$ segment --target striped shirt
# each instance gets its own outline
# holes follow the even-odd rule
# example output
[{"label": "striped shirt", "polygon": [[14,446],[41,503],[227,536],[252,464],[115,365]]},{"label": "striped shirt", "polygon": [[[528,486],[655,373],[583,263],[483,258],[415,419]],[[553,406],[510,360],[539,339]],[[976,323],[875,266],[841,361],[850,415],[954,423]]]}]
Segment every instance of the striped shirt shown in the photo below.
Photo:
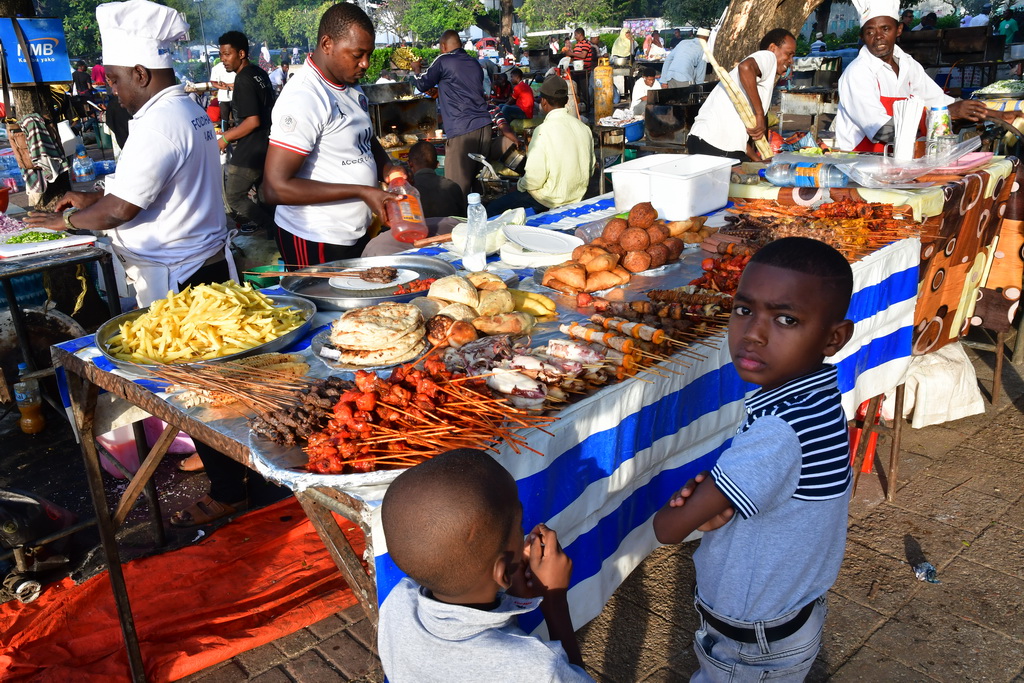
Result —
[{"label": "striped shirt", "polygon": [[772,619],[799,608],[826,592],[835,580],[844,554],[850,486],[849,445],[834,365],[826,367],[770,391],[759,391],[745,402],[746,417],[728,449],[721,455],[712,473],[716,486],[729,500],[738,514],[727,525],[705,534],[694,556],[699,596],[714,610],[735,620],[751,621]]},{"label": "striped shirt", "polygon": [[[845,494],[852,480],[847,423],[836,381],[837,371],[835,366],[828,365],[815,372],[787,383],[773,390],[758,392],[745,402],[746,418],[737,433],[746,432],[756,420],[767,415],[779,417],[792,427],[800,443],[802,457],[798,485],[792,497],[802,500],[826,500],[839,497]],[[718,486],[733,502],[736,509],[744,518],[758,513],[757,506],[730,481],[727,475],[716,466],[713,475]]]}]

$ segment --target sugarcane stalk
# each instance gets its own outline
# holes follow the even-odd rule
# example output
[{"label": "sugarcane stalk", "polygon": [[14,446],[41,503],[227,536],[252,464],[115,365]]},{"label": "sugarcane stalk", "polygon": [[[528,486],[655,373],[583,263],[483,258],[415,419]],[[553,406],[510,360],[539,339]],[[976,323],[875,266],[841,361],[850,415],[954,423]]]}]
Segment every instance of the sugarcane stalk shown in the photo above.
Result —
[{"label": "sugarcane stalk", "polygon": [[[706,41],[698,39],[707,60],[718,76],[738,114],[744,126],[750,129],[756,125],[756,118],[746,96],[730,75],[716,60]],[[770,146],[765,138],[761,137],[753,142],[762,159],[767,159],[773,156]]]}]

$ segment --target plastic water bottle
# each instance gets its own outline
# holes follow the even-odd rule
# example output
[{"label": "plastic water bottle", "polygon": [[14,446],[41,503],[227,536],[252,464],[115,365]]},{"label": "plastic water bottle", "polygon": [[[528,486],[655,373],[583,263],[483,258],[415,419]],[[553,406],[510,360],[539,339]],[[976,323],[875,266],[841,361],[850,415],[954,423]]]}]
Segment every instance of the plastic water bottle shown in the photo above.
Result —
[{"label": "plastic water bottle", "polygon": [[790,163],[783,162],[772,164],[762,172],[764,178],[774,185],[784,187],[820,187],[824,188],[845,187],[849,184],[849,178],[836,165],[812,162],[798,162]]},{"label": "plastic water bottle", "polygon": [[421,198],[418,190],[414,187],[403,176],[397,176],[388,181],[388,192],[396,195],[394,199],[389,199],[385,205],[386,217],[395,239],[402,242],[411,243],[428,236],[428,230],[424,220]]},{"label": "plastic water bottle", "polygon": [[93,182],[96,178],[94,162],[87,154],[83,145],[78,145],[76,151],[76,156],[72,164],[73,175],[76,182]]},{"label": "plastic water bottle", "polygon": [[488,225],[486,210],[482,205],[480,195],[476,193],[472,193],[467,196],[468,206],[468,213],[466,242],[462,260],[465,268],[470,271],[480,271],[485,269],[486,263],[488,238],[491,230]]},{"label": "plastic water bottle", "polygon": [[18,367],[19,381],[14,385],[15,399],[21,415],[19,425],[22,431],[27,434],[37,434],[45,428],[45,418],[41,411],[42,402],[39,385],[37,379],[25,379],[28,369],[26,363],[20,363]]}]

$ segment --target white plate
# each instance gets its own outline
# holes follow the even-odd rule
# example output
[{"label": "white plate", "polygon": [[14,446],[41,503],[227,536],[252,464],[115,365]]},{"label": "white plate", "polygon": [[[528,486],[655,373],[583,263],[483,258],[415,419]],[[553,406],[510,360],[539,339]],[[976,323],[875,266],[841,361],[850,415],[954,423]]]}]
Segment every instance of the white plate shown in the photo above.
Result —
[{"label": "white plate", "polygon": [[391,287],[395,287],[412,281],[418,278],[419,274],[415,271],[407,269],[398,269],[396,279],[388,283],[369,282],[358,277],[349,277],[345,276],[331,277],[328,281],[331,286],[338,289],[347,290],[356,290],[361,291]]},{"label": "white plate", "polygon": [[577,247],[585,243],[579,237],[547,229],[528,226],[505,226],[504,232],[507,239],[524,248],[531,251],[550,254],[557,254],[570,253]]}]

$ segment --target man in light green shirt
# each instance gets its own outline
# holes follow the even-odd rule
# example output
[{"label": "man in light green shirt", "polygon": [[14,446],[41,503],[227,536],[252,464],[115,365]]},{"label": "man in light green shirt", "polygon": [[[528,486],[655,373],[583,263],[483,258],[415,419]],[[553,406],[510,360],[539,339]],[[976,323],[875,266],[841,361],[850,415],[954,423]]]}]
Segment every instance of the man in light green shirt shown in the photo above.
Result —
[{"label": "man in light green shirt", "polygon": [[538,213],[583,199],[595,166],[593,134],[589,128],[565,109],[568,99],[566,80],[550,75],[540,88],[540,107],[544,114],[544,122],[535,129],[528,151],[524,175],[518,183],[518,190],[497,199],[488,205],[488,215],[496,215],[510,208],[533,208]]}]

